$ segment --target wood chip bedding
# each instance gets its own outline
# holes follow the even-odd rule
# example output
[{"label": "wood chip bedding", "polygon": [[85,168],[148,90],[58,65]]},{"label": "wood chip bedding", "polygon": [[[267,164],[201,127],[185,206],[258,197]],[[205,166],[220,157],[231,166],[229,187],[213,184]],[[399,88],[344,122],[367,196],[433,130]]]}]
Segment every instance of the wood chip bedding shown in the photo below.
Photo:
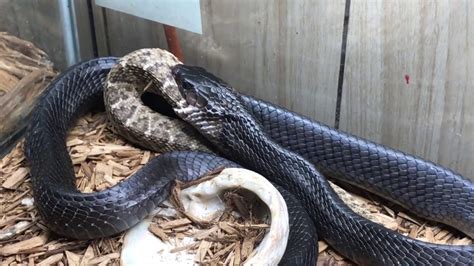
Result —
[{"label": "wood chip bedding", "polygon": [[[62,238],[49,232],[42,222],[33,204],[27,166],[23,154],[23,145],[21,141],[11,152],[0,161],[0,265],[7,265],[53,265],[119,265],[123,234],[112,238],[89,241],[79,241]],[[80,118],[70,132],[67,143],[77,176],[76,183],[81,191],[88,192],[105,189],[131,175],[158,154],[131,146],[111,131],[108,127],[105,113],[94,113]],[[420,240],[443,244],[454,244],[461,245],[472,244],[472,240],[448,228],[438,226],[363,197],[344,192],[341,197],[355,210],[371,219],[401,233]],[[210,262],[217,257],[220,261],[236,263],[248,256],[249,247],[255,244],[261,233],[257,230],[251,234],[250,228],[230,215],[226,219],[217,221],[204,229],[200,228],[202,240],[199,245],[186,248],[195,253],[197,258],[204,262]],[[186,216],[162,218],[156,216],[154,225],[149,229],[159,237],[168,239],[179,238],[188,233],[193,224]],[[325,243],[320,240],[318,265],[352,265],[347,261]],[[222,243],[220,239],[225,234],[238,236],[238,241]],[[258,228],[268,226],[258,221],[250,222]],[[229,254],[236,254],[240,254],[230,259]],[[246,230],[248,234],[242,235]]]}]

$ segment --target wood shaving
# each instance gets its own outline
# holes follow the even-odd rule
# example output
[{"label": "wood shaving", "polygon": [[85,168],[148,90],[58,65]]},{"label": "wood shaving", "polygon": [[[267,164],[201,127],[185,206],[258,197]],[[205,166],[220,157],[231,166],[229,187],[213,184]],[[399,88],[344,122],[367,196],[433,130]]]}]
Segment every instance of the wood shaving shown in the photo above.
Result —
[{"label": "wood shaving", "polygon": [[12,148],[27,125],[29,116],[40,94],[56,75],[53,66],[46,53],[31,43],[11,35],[5,32],[0,32],[0,134],[0,154],[2,156]]}]

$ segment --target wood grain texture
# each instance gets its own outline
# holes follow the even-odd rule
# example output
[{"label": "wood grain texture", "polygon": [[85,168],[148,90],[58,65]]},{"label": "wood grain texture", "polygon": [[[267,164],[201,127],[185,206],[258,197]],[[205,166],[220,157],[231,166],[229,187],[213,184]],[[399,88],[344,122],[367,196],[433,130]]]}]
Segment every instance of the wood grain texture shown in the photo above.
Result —
[{"label": "wood grain texture", "polygon": [[[292,4],[288,1],[275,2],[270,0],[260,1],[214,1],[206,0],[201,2],[203,25],[203,35],[179,30],[179,35],[187,64],[200,65],[219,76],[241,91],[271,101],[329,124],[334,125],[336,98],[344,12],[344,0],[299,1]],[[142,47],[155,47],[166,48],[162,25],[122,13],[106,9],[107,31],[111,54],[120,56]]]},{"label": "wood grain texture", "polygon": [[341,108],[341,129],[366,138],[418,155],[447,166],[469,177],[474,177],[474,139],[474,78],[469,74],[474,72],[474,37],[473,20],[470,15],[474,10],[474,2],[466,0],[440,0],[434,1],[412,0],[394,1],[352,1],[350,16],[342,103]]},{"label": "wood grain texture", "polygon": [[203,35],[180,31],[186,63],[202,66],[221,77],[240,91],[273,102],[331,125],[334,124],[337,93],[337,86],[344,14],[344,0],[332,1],[277,1],[208,1],[201,1],[203,25]]},{"label": "wood grain texture", "polygon": [[104,13],[107,25],[106,29],[110,54],[116,56],[122,56],[140,48],[148,48],[155,47],[166,48],[166,40],[164,36],[164,31],[162,25],[152,21],[147,20],[120,12],[104,8]]}]

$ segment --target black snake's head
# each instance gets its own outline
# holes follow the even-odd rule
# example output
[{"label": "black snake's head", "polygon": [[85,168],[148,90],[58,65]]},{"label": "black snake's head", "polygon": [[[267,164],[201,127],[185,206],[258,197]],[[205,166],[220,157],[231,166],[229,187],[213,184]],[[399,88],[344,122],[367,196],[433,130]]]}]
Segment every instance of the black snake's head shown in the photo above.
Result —
[{"label": "black snake's head", "polygon": [[[248,114],[240,101],[238,93],[226,83],[217,77],[200,67],[182,65],[178,65],[173,68],[173,75],[178,85],[182,99],[178,103],[172,104],[177,115],[185,121],[189,123],[194,127],[209,140],[215,144],[220,141],[223,141],[222,134],[227,131],[238,123],[248,119]],[[233,134],[231,131],[224,134]]]}]

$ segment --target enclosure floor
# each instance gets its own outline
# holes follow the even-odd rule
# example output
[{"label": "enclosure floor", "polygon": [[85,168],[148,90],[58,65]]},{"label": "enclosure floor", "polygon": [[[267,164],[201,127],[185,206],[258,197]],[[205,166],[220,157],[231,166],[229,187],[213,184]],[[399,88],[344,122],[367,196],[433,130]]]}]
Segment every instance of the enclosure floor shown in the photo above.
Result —
[{"label": "enclosure floor", "polygon": [[[48,231],[32,203],[33,202],[27,164],[23,155],[23,142],[20,142],[11,152],[0,161],[0,265],[11,265],[22,263],[47,265],[51,264],[68,265],[119,265],[123,234],[115,237],[88,241],[67,240]],[[84,115],[70,132],[67,143],[77,177],[76,182],[81,191],[88,192],[105,189],[131,175],[158,154],[131,146],[111,131],[108,127],[104,113]],[[335,187],[338,193],[349,206],[362,215],[401,233],[424,241],[447,244],[472,244],[472,240],[450,229],[410,216],[391,205],[383,205],[369,195],[362,197],[344,191],[340,188]],[[320,240],[318,265],[349,265],[351,264]]]}]

